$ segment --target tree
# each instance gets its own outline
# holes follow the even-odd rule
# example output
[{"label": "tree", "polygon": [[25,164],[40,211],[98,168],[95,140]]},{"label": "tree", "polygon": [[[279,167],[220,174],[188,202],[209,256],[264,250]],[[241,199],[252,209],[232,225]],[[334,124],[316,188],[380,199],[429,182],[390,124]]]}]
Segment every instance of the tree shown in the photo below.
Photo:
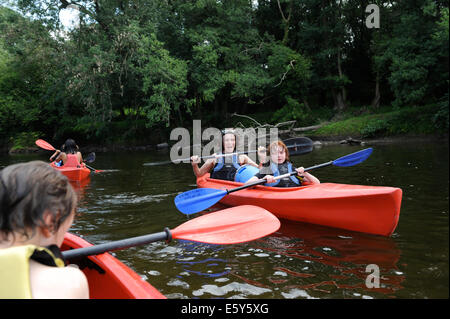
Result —
[{"label": "tree", "polygon": [[436,31],[441,14],[439,8],[434,1],[428,0],[422,0],[413,2],[401,2],[395,3],[393,10],[400,12],[399,17],[399,21],[394,25],[393,32],[393,36],[389,44],[388,53],[391,62],[390,69],[389,82],[391,86],[395,97],[394,104],[398,106],[420,104],[428,102],[436,84],[437,79],[440,78],[437,86],[445,85],[441,76],[442,72],[442,65],[439,57],[442,53],[442,46],[432,36]]},{"label": "tree", "polygon": [[47,120],[57,108],[56,103],[57,92],[49,90],[57,73],[58,59],[58,50],[56,41],[50,36],[48,29],[37,21],[32,21],[9,9],[0,6],[0,123],[0,131],[12,137],[23,130],[32,131],[41,131],[47,129]]}]

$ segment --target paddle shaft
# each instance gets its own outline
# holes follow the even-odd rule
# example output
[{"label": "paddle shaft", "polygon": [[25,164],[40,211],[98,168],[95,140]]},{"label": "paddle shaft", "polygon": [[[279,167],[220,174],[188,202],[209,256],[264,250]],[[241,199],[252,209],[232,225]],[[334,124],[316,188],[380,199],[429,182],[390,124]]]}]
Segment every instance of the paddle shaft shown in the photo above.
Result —
[{"label": "paddle shaft", "polygon": [[85,163],[84,163],[86,167],[92,171],[96,172],[97,170],[94,168],[90,166]]},{"label": "paddle shaft", "polygon": [[[254,186],[266,183],[268,181],[264,179],[260,179],[252,183],[241,186],[227,191],[228,194],[237,191]],[[323,167],[328,166],[333,164],[333,160],[328,162],[324,163],[312,166],[312,167],[305,168],[304,171],[307,171]],[[274,177],[275,180],[281,179],[287,177],[298,174],[297,173],[297,171],[292,171],[294,172],[288,173]]]},{"label": "paddle shaft", "polygon": [[[245,151],[232,153],[228,153],[222,154],[212,155],[201,157],[199,158],[202,159],[209,159],[219,157],[225,157],[229,156],[240,155],[248,153],[252,153],[257,152],[256,150],[253,150],[249,151]],[[191,161],[191,158],[187,158],[183,159],[180,159],[172,161],[173,162]]]},{"label": "paddle shaft", "polygon": [[[229,156],[240,155],[250,153],[254,153],[259,151],[255,150],[249,150],[251,151],[246,151],[231,153],[222,154],[203,156],[205,157],[200,157],[200,159],[207,159],[219,157],[225,157]],[[294,145],[290,145],[286,146],[287,148],[306,147],[312,147],[312,144],[292,144]],[[176,163],[176,162],[191,161],[191,158],[187,158],[183,159],[179,159],[171,161],[171,162]]]},{"label": "paddle shaft", "polygon": [[170,231],[167,227],[164,231],[152,234],[144,235],[116,241],[111,242],[78,249],[63,251],[62,253],[63,257],[67,260],[79,258],[88,256],[101,254],[110,251],[120,250],[141,245],[148,244],[154,242],[168,240],[170,241],[172,236]]}]

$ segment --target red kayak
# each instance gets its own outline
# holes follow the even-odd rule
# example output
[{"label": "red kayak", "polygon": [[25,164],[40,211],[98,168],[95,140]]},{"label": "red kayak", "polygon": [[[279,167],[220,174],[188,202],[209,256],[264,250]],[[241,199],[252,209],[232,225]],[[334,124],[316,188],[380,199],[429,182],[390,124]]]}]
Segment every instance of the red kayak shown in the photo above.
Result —
[{"label": "red kayak", "polygon": [[60,166],[62,167],[56,166],[55,162],[53,162],[49,164],[54,168],[59,171],[64,175],[71,181],[81,181],[85,179],[90,175],[90,171],[87,167],[83,165],[79,167],[72,167]]},{"label": "red kayak", "polygon": [[[352,185],[328,183],[315,184],[299,187],[285,188],[269,187],[260,185],[234,192],[223,197],[220,202],[228,206],[251,205],[262,207],[280,218],[367,233],[386,236],[390,236],[394,231],[398,223],[402,196],[402,189],[390,187]],[[212,179],[206,174],[197,179],[197,187],[202,188],[231,189],[244,184],[230,181]]]},{"label": "red kayak", "polygon": [[[88,257],[76,262],[82,270],[88,279],[90,296],[91,299],[167,299],[157,289],[152,286],[131,269],[107,252],[102,254]],[[72,233],[66,233],[61,250],[76,249],[91,246],[93,245]]]}]

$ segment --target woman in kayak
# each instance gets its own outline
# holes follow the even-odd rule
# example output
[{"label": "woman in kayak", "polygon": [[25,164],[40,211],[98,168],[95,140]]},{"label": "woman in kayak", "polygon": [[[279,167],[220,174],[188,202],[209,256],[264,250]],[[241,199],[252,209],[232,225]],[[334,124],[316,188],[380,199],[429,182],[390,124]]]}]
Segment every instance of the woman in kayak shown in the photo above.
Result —
[{"label": "woman in kayak", "polygon": [[21,298],[89,298],[89,290],[87,280],[83,272],[74,267],[65,267],[62,255],[59,249],[63,242],[65,234],[72,224],[75,214],[77,202],[77,196],[66,178],[43,161],[33,161],[9,166],[0,171],[0,298],[16,299]]},{"label": "woman in kayak", "polygon": [[76,167],[83,163],[82,155],[79,151],[79,147],[78,146],[73,139],[67,139],[61,148],[63,150],[56,150],[54,154],[50,157],[50,161],[55,161],[56,165],[59,166],[65,165],[71,167]]},{"label": "woman in kayak", "polygon": [[[315,184],[319,184],[320,182],[315,176],[304,171],[304,167],[293,168],[292,164],[289,159],[289,152],[285,144],[281,141],[276,141],[269,146],[270,156],[270,161],[265,162],[263,149],[258,149],[258,155],[261,161],[264,163],[259,172],[245,183],[247,184],[263,178],[267,180],[266,186],[285,187],[296,187],[300,186],[304,183]],[[295,169],[298,175],[294,175],[277,180],[274,178],[277,176],[293,172]]]},{"label": "woman in kayak", "polygon": [[[217,179],[234,181],[234,178],[237,170],[243,165],[248,164],[257,167],[259,166],[246,155],[242,154],[241,155],[219,156],[222,154],[217,154],[216,158],[209,159],[199,168],[197,164],[201,162],[199,156],[192,156],[191,161],[193,168],[194,174],[198,177],[202,176],[211,171],[211,178]],[[230,154],[235,152],[236,140],[236,136],[232,130],[224,131],[222,143],[223,154]]]}]

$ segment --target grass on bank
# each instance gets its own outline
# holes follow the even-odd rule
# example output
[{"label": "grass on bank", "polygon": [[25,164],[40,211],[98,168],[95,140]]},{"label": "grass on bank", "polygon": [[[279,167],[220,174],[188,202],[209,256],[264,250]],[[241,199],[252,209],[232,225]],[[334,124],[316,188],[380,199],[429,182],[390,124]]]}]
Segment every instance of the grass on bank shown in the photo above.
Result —
[{"label": "grass on bank", "polygon": [[313,132],[309,135],[316,136],[355,136],[363,138],[368,138],[389,137],[403,135],[422,135],[445,134],[448,130],[448,110],[443,112],[441,106],[437,105],[427,105],[429,106],[412,107],[389,111],[385,113],[371,114],[350,117],[343,120],[327,124]]},{"label": "grass on bank", "polygon": [[[323,109],[311,110],[311,113],[306,115],[298,115],[294,112],[285,113],[290,115],[280,118],[275,118],[271,112],[254,114],[248,115],[262,124],[269,123],[273,125],[277,123],[298,118],[295,127],[303,127],[326,123],[320,129],[303,132],[306,136],[325,137],[336,137],[349,136],[361,138],[376,138],[406,135],[442,135],[448,133],[449,124],[448,111],[448,105],[444,103],[430,105],[406,107],[397,109],[393,107],[382,107],[378,109],[363,108],[359,107],[349,108],[341,114],[336,115],[329,109]],[[240,122],[244,125],[255,126],[255,122],[244,118],[234,119],[234,124]],[[298,108],[297,112],[303,111]]]}]

